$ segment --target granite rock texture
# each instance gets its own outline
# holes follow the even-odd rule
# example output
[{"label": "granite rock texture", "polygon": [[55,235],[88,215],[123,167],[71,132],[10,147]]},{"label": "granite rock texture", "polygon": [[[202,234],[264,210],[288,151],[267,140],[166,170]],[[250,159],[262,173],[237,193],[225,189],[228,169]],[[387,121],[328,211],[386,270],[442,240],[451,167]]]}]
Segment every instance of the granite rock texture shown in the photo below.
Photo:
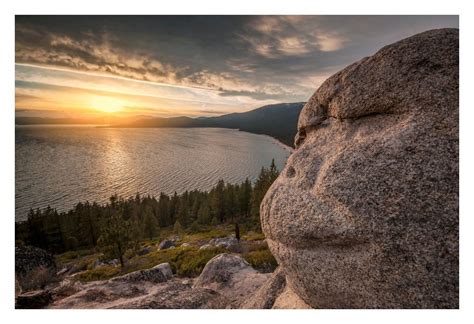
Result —
[{"label": "granite rock texture", "polygon": [[157,283],[149,281],[127,281],[117,280],[97,281],[83,284],[77,283],[73,290],[56,298],[47,308],[62,309],[193,309],[226,308],[229,302],[224,296],[212,290],[203,288],[192,288],[191,283],[186,283],[178,278],[173,278],[165,282]]},{"label": "granite rock texture", "polygon": [[229,308],[237,308],[262,285],[265,283],[271,274],[260,273],[251,267],[250,264],[241,257],[237,255],[224,253],[216,256],[207,263],[199,277],[194,281],[193,289],[202,288],[211,289],[226,297],[229,301]]},{"label": "granite rock texture", "polygon": [[253,294],[243,302],[240,306],[240,308],[247,309],[270,309],[274,306],[275,301],[284,290],[286,286],[286,280],[285,275],[280,266],[274,272],[268,280]]},{"label": "granite rock texture", "polygon": [[313,308],[458,308],[458,186],[459,50],[457,29],[438,29],[421,33],[385,47],[372,56],[363,59],[347,67],[326,80],[306,104],[300,115],[295,143],[297,148],[261,203],[261,221],[270,248],[285,272],[287,281],[297,295]]}]

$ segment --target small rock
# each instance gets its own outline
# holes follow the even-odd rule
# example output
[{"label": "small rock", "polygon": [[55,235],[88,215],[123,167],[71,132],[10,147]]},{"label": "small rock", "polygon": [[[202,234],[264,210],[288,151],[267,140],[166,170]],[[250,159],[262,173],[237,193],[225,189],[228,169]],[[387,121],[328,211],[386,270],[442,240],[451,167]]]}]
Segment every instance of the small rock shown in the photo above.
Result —
[{"label": "small rock", "polygon": [[241,256],[224,253],[216,256],[209,261],[204,268],[201,274],[194,283],[193,288],[206,288],[214,290],[218,292],[229,299],[231,307],[237,307],[249,296],[253,293],[269,278],[270,274],[262,274],[253,269]]},{"label": "small rock", "polygon": [[180,241],[178,240],[181,240],[181,237],[179,235],[175,235],[170,237],[167,239],[174,242]]},{"label": "small rock", "polygon": [[165,276],[167,279],[171,279],[173,275],[173,273],[169,263],[162,263],[151,269],[156,269],[161,271]]},{"label": "small rock", "polygon": [[60,299],[72,295],[77,292],[81,290],[81,286],[80,282],[73,280],[67,278],[67,279],[63,280],[58,286],[52,289],[51,288],[51,293],[54,300]]},{"label": "small rock", "polygon": [[205,244],[203,245],[198,249],[202,250],[207,249],[214,247],[210,244]]},{"label": "small rock", "polygon": [[158,249],[161,250],[170,249],[168,248],[175,247],[175,243],[171,240],[163,240],[159,245]]},{"label": "small rock", "polygon": [[106,263],[113,266],[116,266],[120,264],[120,261],[117,259],[113,259],[109,261]]},{"label": "small rock", "polygon": [[62,269],[58,271],[56,275],[59,276],[63,275],[64,274],[70,270],[71,269],[67,267],[63,267]]},{"label": "small rock", "polygon": [[150,269],[140,270],[133,272],[117,277],[109,280],[112,282],[123,281],[127,282],[150,281],[150,282],[159,283],[164,282],[168,280],[172,277],[172,271],[170,265],[167,263],[162,263]]}]

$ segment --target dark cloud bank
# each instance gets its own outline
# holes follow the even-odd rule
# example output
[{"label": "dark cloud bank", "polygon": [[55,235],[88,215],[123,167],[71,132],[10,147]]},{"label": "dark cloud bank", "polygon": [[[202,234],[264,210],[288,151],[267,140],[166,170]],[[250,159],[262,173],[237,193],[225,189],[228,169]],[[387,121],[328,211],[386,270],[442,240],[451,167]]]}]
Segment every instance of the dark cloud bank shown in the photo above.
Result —
[{"label": "dark cloud bank", "polygon": [[371,54],[384,45],[419,32],[434,28],[458,27],[458,16],[16,16],[16,63],[48,65],[90,72],[105,72],[128,78],[215,89],[223,96],[244,96],[259,100],[297,101],[306,100],[325,78],[349,63]]}]

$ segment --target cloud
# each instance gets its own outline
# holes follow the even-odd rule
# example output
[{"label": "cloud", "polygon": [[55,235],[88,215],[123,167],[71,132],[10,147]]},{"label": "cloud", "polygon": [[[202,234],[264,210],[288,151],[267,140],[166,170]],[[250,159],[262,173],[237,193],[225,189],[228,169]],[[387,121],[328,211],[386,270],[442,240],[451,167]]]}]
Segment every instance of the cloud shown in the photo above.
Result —
[{"label": "cloud", "polygon": [[346,39],[338,36],[333,36],[326,34],[317,34],[316,37],[318,46],[321,51],[326,52],[331,52],[336,51],[342,49]]},{"label": "cloud", "polygon": [[205,88],[215,92],[214,98],[233,98],[259,104],[269,100],[304,101],[314,92],[313,84],[305,85],[302,81],[334,73],[341,67],[370,54],[387,43],[432,28],[458,26],[458,18],[454,16],[16,16],[16,62],[114,76],[123,78],[190,88]]}]

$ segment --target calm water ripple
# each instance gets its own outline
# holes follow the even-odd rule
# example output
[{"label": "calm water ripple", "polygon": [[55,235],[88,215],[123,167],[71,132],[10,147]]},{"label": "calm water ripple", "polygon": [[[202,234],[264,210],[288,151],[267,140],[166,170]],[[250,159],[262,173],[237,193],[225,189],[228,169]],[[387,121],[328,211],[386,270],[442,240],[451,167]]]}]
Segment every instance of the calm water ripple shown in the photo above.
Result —
[{"label": "calm water ripple", "polygon": [[15,142],[15,171],[16,221],[25,220],[29,208],[45,208],[48,204],[62,212],[72,207],[75,203],[86,200],[104,202],[114,193],[127,197],[137,193],[158,195],[161,191],[172,195],[174,191],[178,193],[195,189],[207,190],[213,187],[219,179],[234,183],[244,181],[246,177],[252,180],[256,178],[262,166],[268,166],[274,157],[278,168],[282,168],[289,154],[287,150],[269,137],[240,132],[236,130],[211,128],[175,129],[112,129],[89,126],[17,126]]}]

